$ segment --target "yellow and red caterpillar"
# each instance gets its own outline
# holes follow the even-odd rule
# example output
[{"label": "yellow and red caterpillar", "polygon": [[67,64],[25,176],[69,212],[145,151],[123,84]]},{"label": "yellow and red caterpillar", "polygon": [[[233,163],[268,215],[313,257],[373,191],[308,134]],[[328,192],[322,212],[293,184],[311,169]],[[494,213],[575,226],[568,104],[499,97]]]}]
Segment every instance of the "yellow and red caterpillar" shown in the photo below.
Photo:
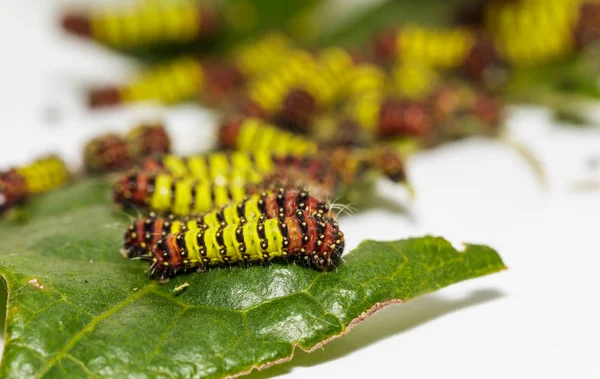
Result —
[{"label": "yellow and red caterpillar", "polygon": [[39,159],[28,165],[11,169],[0,174],[0,212],[5,210],[25,200],[30,196],[55,189],[64,185],[70,179],[70,175],[64,161],[55,155],[52,155],[47,157]]},{"label": "yellow and red caterpillar", "polygon": [[84,166],[89,173],[100,173],[108,171],[121,171],[131,168],[135,162],[140,160],[146,157],[165,154],[170,152],[170,138],[162,123],[143,123],[133,128],[123,137],[117,134],[111,133],[105,134],[92,139],[85,145],[83,153],[84,162]]},{"label": "yellow and red caterpillar", "polygon": [[310,195],[308,190],[289,190],[282,187],[253,195],[243,200],[203,214],[183,219],[173,216],[159,217],[152,213],[147,217],[135,220],[129,227],[125,234],[121,253],[126,258],[138,257],[149,252],[155,247],[158,240],[170,234],[175,234],[188,231],[196,231],[203,228],[220,226],[226,224],[236,224],[248,221],[254,221],[261,217],[268,219],[294,216],[297,210],[301,210],[310,214],[314,213],[329,214],[329,205]]},{"label": "yellow and red caterpillar", "polygon": [[159,212],[166,212],[183,216],[202,213],[221,206],[241,201],[247,196],[260,191],[261,185],[245,183],[219,183],[187,177],[179,178],[163,173],[133,172],[125,175],[114,185],[113,192],[115,203],[127,207],[147,208]]},{"label": "yellow and red caterpillar", "polygon": [[180,44],[198,40],[211,38],[219,31],[220,27],[216,12],[205,5],[189,1],[182,2],[144,2],[143,4],[126,9],[108,9],[86,12],[68,12],[63,15],[62,22],[63,28],[70,33],[94,40],[109,46],[117,48],[136,48],[157,45]]},{"label": "yellow and red caterpillar", "polygon": [[183,56],[158,65],[142,73],[130,82],[120,86],[111,86],[93,89],[88,93],[88,104],[93,108],[148,101],[154,101],[159,103],[170,104],[180,102],[184,100],[191,99],[199,93],[205,93],[205,97],[209,100],[216,102],[231,90],[240,86],[243,82],[243,78],[239,71],[232,65],[225,63],[213,63],[190,56]]},{"label": "yellow and red caterpillar", "polygon": [[22,175],[18,174],[15,169],[10,169],[10,170],[0,173],[0,213],[24,201],[28,197],[29,193],[25,179]]},{"label": "yellow and red caterpillar", "polygon": [[[355,154],[352,149],[339,148],[335,149],[319,149],[317,143],[302,136],[296,135],[286,131],[282,131],[258,119],[237,117],[223,124],[219,132],[219,141],[223,147],[231,148],[257,155],[270,156],[264,152],[271,152],[272,156],[278,159],[284,170],[288,170],[305,165],[307,163],[294,163],[294,161],[302,161],[308,155],[325,167],[329,167],[335,176],[336,183],[352,184],[358,180],[364,171],[370,168],[381,169],[377,154]],[[395,181],[404,176],[404,166],[400,162],[393,171],[383,170],[384,174]],[[326,171],[314,169],[316,173]],[[401,158],[397,157],[396,161],[401,162]],[[319,165],[312,165],[313,169]],[[414,128],[420,127],[418,123]],[[406,124],[400,124],[404,128]],[[413,127],[411,123],[407,127]]]},{"label": "yellow and red caterpillar", "polygon": [[437,29],[409,25],[382,33],[375,38],[373,45],[373,51],[376,57],[382,61],[387,62],[399,60],[446,70],[461,70],[467,77],[478,80],[483,79],[487,69],[497,66],[500,62],[498,55],[492,42],[486,37],[471,29],[459,27],[448,29]]},{"label": "yellow and red caterpillar", "polygon": [[29,165],[14,169],[17,174],[24,178],[28,193],[35,194],[52,190],[62,186],[70,180],[70,175],[64,161],[57,156],[52,155],[45,158],[39,159]]},{"label": "yellow and red caterpillar", "polygon": [[164,155],[160,157],[148,158],[143,163],[143,169],[151,171],[165,171],[175,176],[180,177],[190,176],[199,179],[213,181],[224,179],[239,178],[255,182],[259,182],[273,175],[282,175],[286,169],[294,167],[307,173],[306,177],[316,179],[320,176],[325,174],[329,169],[323,161],[310,155],[274,154],[268,151],[257,152],[237,151],[229,152],[214,152],[201,155],[183,157],[174,155]]},{"label": "yellow and red caterpillar", "polygon": [[276,155],[315,155],[318,151],[318,147],[317,143],[305,137],[290,132],[284,131],[260,119],[251,117],[241,116],[235,116],[225,122],[220,126],[218,137],[220,145],[225,148],[251,152],[270,152]]},{"label": "yellow and red caterpillar", "polygon": [[320,270],[328,270],[339,264],[344,247],[344,236],[335,220],[318,213],[310,215],[301,210],[297,210],[294,216],[289,217],[270,219],[261,216],[257,220],[213,227],[203,228],[199,230],[167,235],[159,240],[151,253],[141,257],[152,261],[151,275],[163,279],[191,270],[203,271],[210,267],[224,265],[261,263],[279,259],[298,262]]},{"label": "yellow and red caterpillar", "polygon": [[348,81],[348,70],[354,67],[360,61],[360,57],[341,48],[332,47],[313,52],[297,49],[291,51],[282,62],[266,75],[260,76],[249,83],[245,101],[242,105],[242,110],[246,115],[259,117],[272,120],[279,125],[298,131],[306,132],[316,115],[331,107],[339,100],[343,92],[343,87]]},{"label": "yellow and red caterpillar", "polygon": [[258,75],[273,66],[285,56],[290,43],[284,36],[277,34],[270,34],[256,42],[243,45],[238,48],[230,60],[218,62],[206,60],[191,56],[180,57],[153,67],[144,72],[128,83],[118,86],[111,86],[93,89],[88,93],[88,102],[91,107],[100,107],[145,101],[155,101],[160,103],[169,104],[180,102],[199,95],[202,101],[210,105],[215,105],[219,104],[234,91],[242,86],[248,78]]},{"label": "yellow and red caterpillar", "polygon": [[492,1],[484,8],[484,21],[486,30],[492,37],[495,45],[501,56],[510,63],[517,65],[526,65],[543,63],[555,59],[567,56],[574,52],[578,44],[583,45],[594,40],[598,36],[597,32],[600,25],[600,19],[596,18],[600,10],[598,4],[590,1],[576,0],[556,0],[552,1],[538,0],[522,0],[507,2]]},{"label": "yellow and red caterpillar", "polygon": [[467,116],[471,117],[482,125],[486,125],[495,128],[501,123],[502,117],[503,104],[493,96],[484,91],[478,90],[468,86],[445,85],[437,87],[428,97],[421,99],[409,99],[392,96],[364,96],[353,99],[348,108],[348,116],[366,132],[378,138],[393,137],[412,137],[425,138],[448,122]]}]

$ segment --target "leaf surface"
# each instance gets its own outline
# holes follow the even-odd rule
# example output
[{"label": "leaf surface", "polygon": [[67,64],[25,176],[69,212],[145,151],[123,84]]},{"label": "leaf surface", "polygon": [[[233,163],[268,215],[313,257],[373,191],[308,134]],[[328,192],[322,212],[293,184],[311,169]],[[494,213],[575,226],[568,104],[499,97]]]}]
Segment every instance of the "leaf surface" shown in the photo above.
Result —
[{"label": "leaf surface", "polygon": [[[9,293],[5,351],[0,369],[0,377],[111,377],[124,374],[139,377],[204,377],[213,378],[238,375],[290,359],[296,346],[309,351],[342,334],[370,314],[388,304],[405,301],[460,281],[503,270],[505,266],[496,252],[486,246],[468,245],[463,252],[458,252],[443,238],[427,237],[391,242],[365,241],[344,258],[345,262],[332,272],[322,273],[293,264],[279,263],[262,266],[213,269],[203,274],[183,275],[164,285],[151,280],[144,273],[148,265],[143,262],[123,260],[119,254],[121,236],[128,222],[127,217],[98,202],[99,195],[87,202],[85,194],[91,182],[84,182],[38,199],[36,217],[24,225],[0,224],[0,273],[7,284]],[[65,190],[73,202],[69,212],[61,212],[49,205],[65,197]]]}]

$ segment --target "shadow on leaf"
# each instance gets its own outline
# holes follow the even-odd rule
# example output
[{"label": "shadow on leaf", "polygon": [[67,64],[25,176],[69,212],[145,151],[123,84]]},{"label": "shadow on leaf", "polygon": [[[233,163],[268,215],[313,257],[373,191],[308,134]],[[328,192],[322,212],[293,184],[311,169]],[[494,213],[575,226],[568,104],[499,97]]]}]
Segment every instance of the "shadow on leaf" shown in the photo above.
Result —
[{"label": "shadow on leaf", "polygon": [[347,335],[333,341],[314,353],[307,353],[298,348],[292,361],[272,367],[264,371],[255,371],[246,378],[263,379],[271,378],[291,372],[296,367],[310,367],[340,358],[355,351],[397,334],[404,332],[452,312],[501,298],[505,294],[493,289],[473,291],[468,297],[456,300],[450,300],[438,295],[431,295],[402,304],[387,307],[357,326]]}]

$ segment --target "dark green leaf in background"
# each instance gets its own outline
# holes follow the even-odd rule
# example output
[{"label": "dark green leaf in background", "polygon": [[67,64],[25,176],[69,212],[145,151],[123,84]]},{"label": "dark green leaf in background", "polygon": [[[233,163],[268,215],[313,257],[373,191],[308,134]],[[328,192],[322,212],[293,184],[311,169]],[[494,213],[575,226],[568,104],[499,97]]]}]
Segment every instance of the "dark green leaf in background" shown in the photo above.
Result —
[{"label": "dark green leaf in background", "polygon": [[[345,257],[345,262],[333,272],[322,273],[292,264],[272,264],[264,267],[212,269],[208,273],[183,275],[166,284],[151,281],[144,273],[148,265],[142,262],[122,260],[118,251],[127,217],[91,199],[87,205],[85,199],[93,181],[85,181],[66,189],[40,198],[36,208],[47,210],[25,225],[2,224],[0,232],[0,271],[9,289],[6,345],[0,372],[1,377],[57,377],[139,375],[144,377],[169,376],[220,377],[234,375],[290,359],[295,347],[311,350],[340,335],[371,313],[391,303],[405,301],[457,282],[502,270],[504,266],[496,252],[484,246],[470,245],[462,252],[457,252],[445,239],[429,237],[392,242],[366,241]],[[78,206],[66,213],[52,208],[66,193]],[[187,282],[190,286],[176,294],[173,289]]]}]

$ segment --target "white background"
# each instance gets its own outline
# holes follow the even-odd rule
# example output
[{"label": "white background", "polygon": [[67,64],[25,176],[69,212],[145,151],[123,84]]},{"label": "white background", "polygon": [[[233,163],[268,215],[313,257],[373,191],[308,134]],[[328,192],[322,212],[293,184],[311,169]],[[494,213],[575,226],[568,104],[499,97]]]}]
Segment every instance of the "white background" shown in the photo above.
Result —
[{"label": "white background", "polygon": [[[488,244],[499,251],[510,269],[498,274],[456,285],[406,304],[393,306],[379,312],[345,336],[311,355],[299,351],[292,362],[252,375],[259,378],[280,375],[302,378],[360,377],[453,378],[560,377],[600,378],[600,367],[597,363],[600,341],[598,299],[600,260],[600,187],[578,191],[573,184],[583,181],[600,182],[600,163],[594,168],[594,158],[600,162],[600,129],[572,129],[554,124],[545,110],[519,107],[510,109],[507,125],[509,138],[524,145],[540,160],[547,178],[545,186],[516,149],[502,141],[472,140],[451,144],[411,158],[407,167],[417,195],[412,201],[403,189],[383,182],[378,195],[389,200],[369,210],[340,218],[350,250],[365,238],[388,240],[425,234],[442,235],[459,247],[462,241]],[[0,167],[23,163],[45,152],[58,152],[75,169],[79,167],[80,150],[87,138],[107,130],[123,131],[142,118],[165,117],[179,153],[198,152],[212,145],[213,116],[191,104],[168,110],[146,106],[118,112],[88,112],[81,99],[81,90],[91,83],[122,79],[134,69],[134,63],[94,45],[63,36],[56,26],[58,4],[40,0],[1,0],[0,15]]]}]

